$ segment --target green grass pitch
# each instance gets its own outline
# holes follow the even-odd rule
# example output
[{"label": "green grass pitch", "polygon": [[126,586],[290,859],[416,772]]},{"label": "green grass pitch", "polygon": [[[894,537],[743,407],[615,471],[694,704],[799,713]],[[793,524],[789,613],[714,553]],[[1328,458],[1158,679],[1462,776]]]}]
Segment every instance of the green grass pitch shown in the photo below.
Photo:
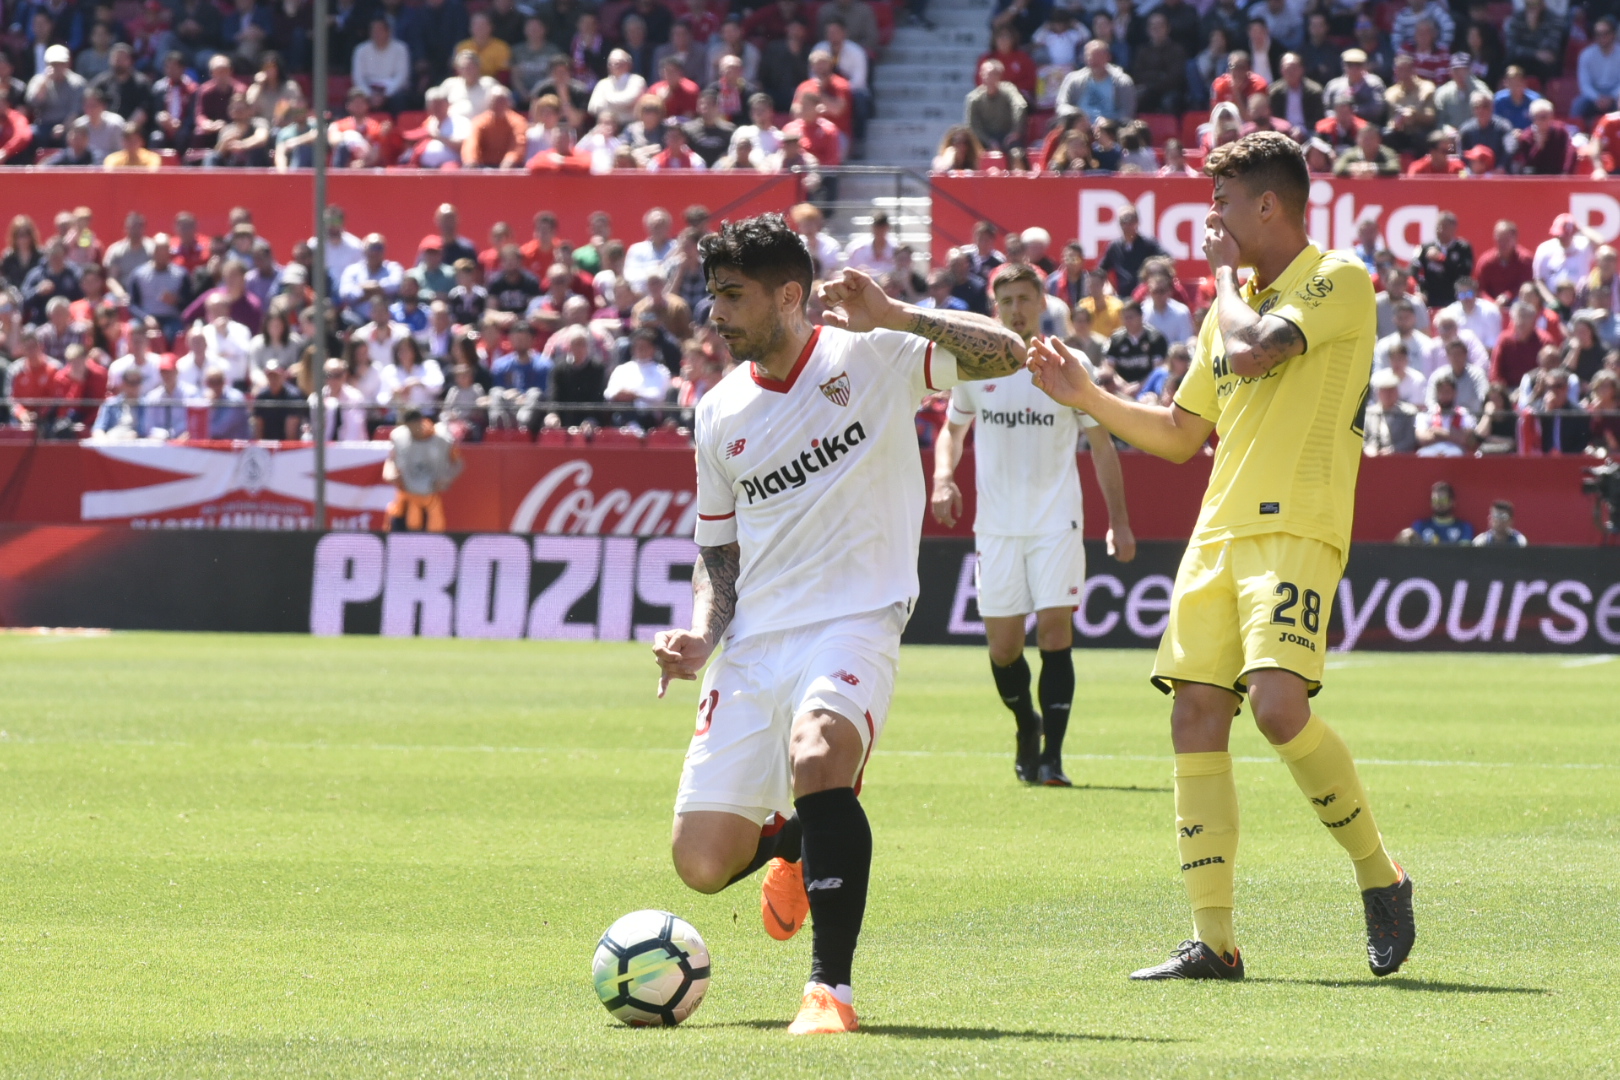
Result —
[{"label": "green grass pitch", "polygon": [[[1165,701],[1146,684],[1147,653],[1080,652],[1067,791],[1019,788],[1011,777],[1011,730],[978,649],[908,648],[887,733],[868,771],[865,799],[877,837],[873,889],[855,974],[864,1034],[810,1043],[785,1036],[807,970],[808,936],[780,945],[762,933],[753,881],[711,898],[685,891],[668,865],[669,811],[697,696],[691,683],[659,703],[645,646],[157,635],[0,638],[0,1075],[20,1077],[929,1077],[1598,1077],[1620,1073],[1620,753],[1615,664],[1595,658],[1352,655],[1336,660],[1318,705],[1358,755],[1385,836],[1416,879],[1420,939],[1405,974],[1378,982],[1366,971],[1358,901],[1348,863],[1245,718],[1234,740],[1243,815],[1236,912],[1251,979],[1246,984],[1129,984],[1127,971],[1162,958],[1189,930],[1174,854]],[[707,1002],[682,1029],[621,1028],[593,998],[588,966],[597,937],[620,913],[667,906],[705,933],[716,967]]]}]

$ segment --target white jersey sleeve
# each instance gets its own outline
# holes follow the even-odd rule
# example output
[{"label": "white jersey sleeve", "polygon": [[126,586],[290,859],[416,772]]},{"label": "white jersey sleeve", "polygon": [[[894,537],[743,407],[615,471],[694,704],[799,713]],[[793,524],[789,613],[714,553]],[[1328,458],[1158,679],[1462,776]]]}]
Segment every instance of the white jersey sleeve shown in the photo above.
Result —
[{"label": "white jersey sleeve", "polygon": [[919,401],[928,394],[951,389],[960,381],[954,355],[921,336],[900,331],[880,330],[860,336],[866,340],[864,346],[872,355],[880,355],[897,365],[899,371],[908,381],[913,401]]},{"label": "white jersey sleeve", "polygon": [[694,542],[705,547],[716,547],[736,542],[738,537],[736,514],[736,496],[731,480],[720,467],[720,448],[716,442],[713,409],[700,405],[695,420],[698,518],[694,533]]},{"label": "white jersey sleeve", "polygon": [[977,413],[977,404],[974,399],[972,383],[962,383],[954,387],[951,391],[948,419],[950,423],[962,425],[971,425]]}]

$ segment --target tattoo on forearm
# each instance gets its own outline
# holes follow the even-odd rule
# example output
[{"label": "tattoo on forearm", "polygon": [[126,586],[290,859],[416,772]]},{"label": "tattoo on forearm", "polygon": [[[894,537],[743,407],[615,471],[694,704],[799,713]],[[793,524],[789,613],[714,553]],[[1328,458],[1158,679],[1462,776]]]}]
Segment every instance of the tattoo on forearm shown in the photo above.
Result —
[{"label": "tattoo on forearm", "polygon": [[737,597],[736,583],[740,570],[740,549],[737,542],[716,547],[701,547],[692,578],[694,597],[693,628],[712,642],[718,642],[734,617]]},{"label": "tattoo on forearm", "polygon": [[1246,345],[1257,366],[1265,373],[1300,352],[1305,344],[1305,340],[1300,330],[1292,323],[1284,319],[1274,317],[1261,319],[1251,326],[1240,329],[1232,336],[1236,341]]},{"label": "tattoo on forearm", "polygon": [[907,330],[942,346],[956,356],[960,373],[969,380],[997,378],[1011,374],[1022,366],[1025,354],[1024,343],[1013,331],[984,317],[965,312],[937,309],[914,309]]}]

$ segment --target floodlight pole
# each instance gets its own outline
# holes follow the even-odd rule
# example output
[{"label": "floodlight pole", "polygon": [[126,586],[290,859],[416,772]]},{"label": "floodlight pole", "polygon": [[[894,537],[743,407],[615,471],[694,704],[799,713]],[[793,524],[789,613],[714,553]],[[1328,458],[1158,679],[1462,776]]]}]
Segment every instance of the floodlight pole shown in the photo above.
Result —
[{"label": "floodlight pole", "polygon": [[314,391],[311,409],[311,422],[314,457],[314,529],[322,532],[327,526],[326,485],[326,422],[324,397],[327,330],[328,280],[326,266],[327,229],[326,225],[327,193],[328,131],[327,125],[329,52],[328,0],[313,0],[313,64],[312,83],[315,132],[313,161],[314,219],[312,254],[312,272],[314,292],[314,342],[309,361],[314,370],[309,372]]}]

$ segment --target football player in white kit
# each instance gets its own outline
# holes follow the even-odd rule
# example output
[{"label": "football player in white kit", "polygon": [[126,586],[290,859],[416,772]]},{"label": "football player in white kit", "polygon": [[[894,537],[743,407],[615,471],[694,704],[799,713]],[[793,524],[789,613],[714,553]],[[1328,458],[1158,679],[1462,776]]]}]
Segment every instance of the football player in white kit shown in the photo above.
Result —
[{"label": "football player in white kit", "polygon": [[[978,420],[975,451],[977,581],[979,610],[985,626],[995,686],[1018,726],[1014,769],[1019,780],[1051,786],[1070,786],[1060,757],[1076,684],[1072,659],[1073,612],[1082,599],[1085,570],[1082,497],[1076,460],[1078,435],[1090,431],[1091,457],[1109,514],[1108,551],[1119,562],[1129,562],[1135,554],[1118,455],[1110,437],[1085,413],[1058,405],[1036,387],[1028,371],[953,388],[947,423],[937,437],[931,507],[936,520],[954,526],[964,504],[954,477],[968,429]],[[998,319],[1027,342],[1041,333],[1045,294],[1038,270],[1016,262],[999,267],[990,281]],[[1038,714],[1031,696],[1031,672],[1024,656],[1028,617],[1033,611],[1041,660]]]},{"label": "football player in white kit", "polygon": [[918,593],[917,557],[926,492],[919,467],[913,415],[922,397],[963,380],[1005,376],[1021,369],[1023,340],[995,322],[966,312],[918,309],[890,299],[869,276],[851,269],[822,287],[826,326],[814,326],[806,314],[813,268],[804,242],[775,214],[726,225],[700,242],[705,278],[714,298],[711,319],[741,365],[703,397],[696,414],[699,560],[694,568],[692,629],[662,631],[654,641],[662,694],[671,678],[695,679],[722,643],[701,684],[696,731],[688,751],[676,801],[672,848],[676,871],[691,888],[712,894],[770,863],[762,890],[762,917],[771,936],[785,940],[813,917],[811,975],[792,1034],[855,1031],[850,969],[865,907],[872,846],[869,824],[857,796],[866,760],[883,727],[898,663],[900,637]]}]

